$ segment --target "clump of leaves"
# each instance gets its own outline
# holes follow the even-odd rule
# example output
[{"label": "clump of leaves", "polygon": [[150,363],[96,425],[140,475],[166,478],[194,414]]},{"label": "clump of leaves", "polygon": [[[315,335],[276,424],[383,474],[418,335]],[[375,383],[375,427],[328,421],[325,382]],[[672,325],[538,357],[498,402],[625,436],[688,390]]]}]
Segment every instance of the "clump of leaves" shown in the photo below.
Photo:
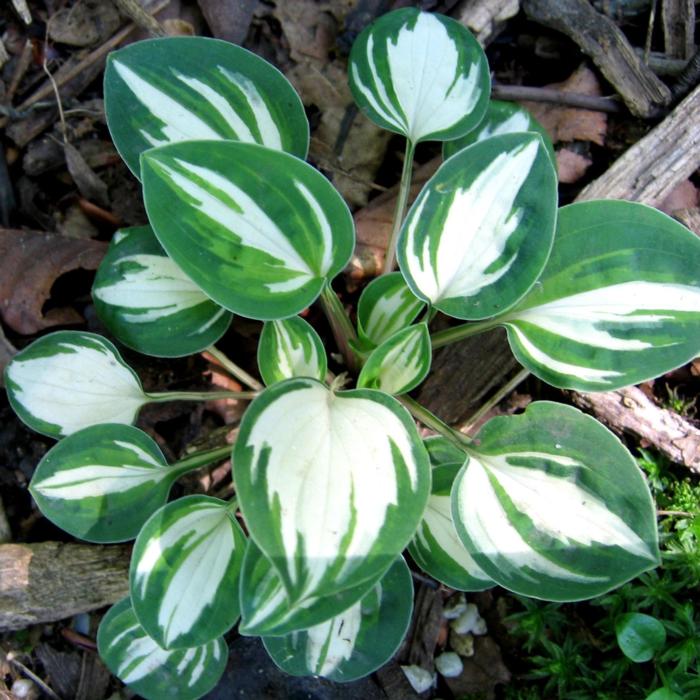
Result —
[{"label": "clump of leaves", "polygon": [[[15,356],[5,373],[10,401],[27,425],[60,440],[41,463],[30,486],[43,513],[77,536],[101,543],[135,538],[130,574],[130,596],[106,614],[97,637],[101,655],[116,675],[144,697],[196,698],[213,686],[226,663],[223,635],[237,623],[240,634],[261,636],[273,660],[286,671],[348,681],[368,674],[391,657],[404,635],[411,613],[412,587],[404,550],[430,575],[456,588],[475,592],[498,584],[516,593],[559,602],[597,597],[659,564],[659,548],[652,496],[631,454],[604,426],[572,407],[536,401],[522,415],[489,420],[473,441],[450,428],[406,394],[429,374],[433,349],[502,326],[519,362],[553,386],[597,392],[648,379],[685,363],[700,350],[700,241],[681,225],[655,210],[629,202],[585,202],[557,209],[557,181],[550,150],[537,126],[519,110],[490,108],[489,65],[470,32],[451,19],[408,8],[384,15],[359,35],[350,55],[350,87],[360,108],[376,123],[406,137],[406,155],[385,274],[363,290],[353,323],[331,285],[347,264],[354,245],[354,224],[346,204],[323,175],[305,162],[309,133],[301,101],[275,68],[245,50],[216,40],[184,37],[139,42],[110,55],[105,78],[106,114],[115,145],[142,186],[150,225],[118,232],[94,283],[95,307],[114,338],[139,352],[173,358],[209,349],[251,391],[149,394],[110,341],[85,332],[62,332],[44,336]],[[130,425],[146,402],[216,398],[250,399],[234,445],[193,454],[170,465],[150,438]],[[234,499],[188,496],[167,503],[170,487],[183,473],[228,456],[233,460]],[[264,322],[257,359],[263,383],[243,371],[213,347],[236,315]],[[462,139],[410,207],[405,214],[415,144]],[[354,386],[328,375],[327,351],[314,330],[296,315],[316,301],[323,307]],[[577,644],[543,640],[542,669],[557,670],[562,691],[583,668]],[[431,335],[428,324],[437,311],[464,322]],[[442,436],[423,442],[416,419]]]}]

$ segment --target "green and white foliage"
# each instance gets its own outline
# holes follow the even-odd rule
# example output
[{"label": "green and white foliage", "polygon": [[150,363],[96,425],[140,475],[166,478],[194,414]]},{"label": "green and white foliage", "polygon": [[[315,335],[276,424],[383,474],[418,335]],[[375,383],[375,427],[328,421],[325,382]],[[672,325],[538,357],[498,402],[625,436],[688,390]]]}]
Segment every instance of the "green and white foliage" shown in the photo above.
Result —
[{"label": "green and white foliage", "polygon": [[373,351],[362,368],[357,383],[358,388],[378,389],[392,395],[406,393],[420,384],[426,377],[430,369],[432,354],[429,331],[426,322],[399,331]]},{"label": "green and white foliage", "polygon": [[545,265],[553,241],[557,203],[557,177],[541,138],[535,133],[497,135],[465,149],[443,163],[426,185],[412,207],[404,223],[397,249],[400,268],[413,292],[450,316],[472,320],[488,318],[504,311],[517,302],[533,285]]},{"label": "green and white foliage", "polygon": [[490,78],[487,60],[479,44],[469,31],[455,21],[442,15],[425,13],[413,8],[404,8],[382,16],[360,34],[352,47],[349,64],[349,84],[355,100],[362,110],[380,127],[405,135],[413,145],[421,141],[454,139],[465,134],[476,126],[483,116],[490,95]]},{"label": "green and white foliage", "polygon": [[560,210],[554,246],[542,276],[530,293],[503,318],[513,352],[519,361],[541,379],[555,386],[586,391],[609,390],[653,378],[687,362],[700,352],[700,240],[683,226],[661,212],[641,204],[618,201],[596,201],[573,204]]},{"label": "green and white foliage", "polygon": [[353,587],[332,594],[308,597],[298,603],[291,603],[281,579],[275,568],[252,540],[248,540],[240,580],[241,621],[239,625],[239,632],[244,635],[254,636],[283,636],[293,632],[306,629],[331,619],[346,610],[364,597],[382,576],[384,572]]},{"label": "green and white foliage", "polygon": [[238,580],[245,549],[245,538],[228,503],[218,499],[197,495],[182,498],[163,507],[147,521],[136,540],[130,567],[130,590],[132,603],[139,621],[147,632],[161,647],[170,649],[196,646],[212,640],[228,631],[239,618]]},{"label": "green and white foliage", "polygon": [[432,477],[432,491],[422,520],[415,536],[409,547],[409,552],[418,566],[435,579],[457,590],[470,591],[481,591],[496,585],[476,563],[462,543],[456,531],[452,516],[451,505],[451,489],[456,476],[465,462],[464,458],[458,463],[440,465],[433,468]]},{"label": "green and white foliage", "polygon": [[327,358],[325,349],[319,336],[310,324],[298,316],[265,323],[259,341],[257,356],[259,370],[265,384],[269,385],[294,377],[309,377],[324,381],[327,373]]},{"label": "green and white foliage", "polygon": [[256,143],[305,158],[308,150],[309,129],[303,106],[296,92],[283,75],[269,63],[244,49],[226,42],[204,37],[173,37],[137,42],[110,54],[107,63],[104,86],[105,108],[109,129],[118,151],[134,174],[140,177],[139,157],[142,152],[153,147],[186,140],[222,139]]},{"label": "green and white foliage", "polygon": [[178,357],[200,352],[217,341],[226,331],[231,321],[231,313],[211,301],[193,281],[167,256],[148,225],[118,231],[98,269],[92,293],[96,311],[111,333],[126,345],[142,353],[160,357]]},{"label": "green and white foliage", "polygon": [[172,484],[182,473],[175,467],[169,467],[155,441],[142,431],[130,426],[115,424],[100,424],[75,432],[58,443],[44,456],[34,473],[30,486],[30,490],[43,515],[67,532],[81,539],[96,542],[119,542],[135,538],[145,521],[166,502]]},{"label": "green and white foliage", "polygon": [[443,158],[446,159],[465,148],[490,137],[504,134],[528,132],[536,132],[541,136],[553,164],[556,164],[556,157],[551,140],[546,130],[527,110],[515,103],[495,100],[491,100],[483,118],[477,127],[461,138],[443,142]]},{"label": "green and white foliage", "polygon": [[141,406],[147,402],[139,378],[124,362],[114,345],[100,336],[85,332],[59,331],[40,338],[16,355],[5,370],[5,382],[10,403],[20,418],[33,430],[55,438],[60,438],[88,426],[104,423],[132,424]]},{"label": "green and white foliage", "polygon": [[466,452],[458,447],[452,442],[445,437],[440,435],[433,435],[423,439],[424,445],[428,453],[429,459],[432,467],[444,465],[463,465],[467,456]]},{"label": "green and white foliage", "polygon": [[358,333],[361,344],[371,349],[380,345],[413,322],[425,307],[425,303],[412,293],[400,272],[393,272],[374,279],[363,290],[358,303],[357,317]]},{"label": "green and white foliage", "polygon": [[413,587],[410,572],[403,558],[399,557],[386,574],[362,599],[340,614],[325,622],[303,631],[293,633],[284,637],[263,637],[264,645],[273,660],[282,670],[293,675],[316,675],[325,677],[337,682],[347,682],[366,676],[388,661],[396,651],[406,632],[410,622],[413,600]]},{"label": "green and white foliage", "polygon": [[484,426],[473,442],[469,461],[456,478],[452,492],[453,517],[459,536],[478,565],[498,584],[519,594],[554,601],[574,601],[597,596],[658,565],[659,557],[655,510],[648,487],[633,458],[615,436],[594,419],[573,408],[549,402],[535,402],[522,415],[494,418]]},{"label": "green and white foliage", "polygon": [[224,672],[228,658],[228,649],[223,639],[219,638],[200,646],[185,649],[165,650],[149,637],[139,622],[131,606],[130,599],[126,598],[113,606],[104,617],[98,630],[97,639],[99,654],[109,669],[132,690],[147,700],[161,700],[165,698],[176,700],[196,700],[210,691],[216,684]]},{"label": "green and white foliage", "polygon": [[393,398],[381,392],[364,389],[336,393],[313,379],[290,379],[270,387],[252,403],[243,418],[234,451],[234,474],[240,506],[251,536],[278,571],[292,606],[306,599],[343,591],[384,572],[409,542],[421,518],[429,494],[430,476],[427,455],[408,412]]},{"label": "green and white foliage", "polygon": [[231,142],[191,141],[153,149],[142,155],[142,172],[145,202],[150,222],[160,242],[171,257],[214,301],[236,313],[261,320],[285,318],[300,312],[317,298],[325,283],[337,275],[347,264],[354,246],[354,225],[348,207],[338,193],[321,173],[294,156],[253,144]]}]

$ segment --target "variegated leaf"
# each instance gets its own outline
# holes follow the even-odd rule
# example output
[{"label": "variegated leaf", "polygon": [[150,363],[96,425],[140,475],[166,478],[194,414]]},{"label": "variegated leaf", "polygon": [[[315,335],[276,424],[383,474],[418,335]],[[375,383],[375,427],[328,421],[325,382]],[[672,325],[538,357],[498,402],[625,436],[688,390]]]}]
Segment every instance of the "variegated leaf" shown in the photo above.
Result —
[{"label": "variegated leaf", "polygon": [[132,423],[140,408],[147,400],[137,376],[124,362],[113,344],[99,336],[87,332],[59,331],[42,337],[16,355],[5,370],[5,382],[11,405],[20,418],[30,427],[38,432],[57,438],[70,434],[85,427],[102,423]]},{"label": "variegated leaf", "polygon": [[504,134],[528,132],[536,132],[541,136],[552,162],[556,166],[556,158],[551,140],[546,130],[528,111],[516,103],[503,101],[491,100],[483,118],[477,127],[461,138],[449,141],[443,142],[443,158],[446,159],[465,148],[490,137]]},{"label": "variegated leaf", "polygon": [[296,316],[288,319],[266,322],[260,337],[257,356],[260,373],[265,383],[269,385],[294,377],[310,377],[324,381],[327,373],[327,357],[322,341],[312,326],[303,319]]},{"label": "variegated leaf", "polygon": [[440,465],[434,468],[432,474],[432,491],[422,520],[413,541],[409,546],[409,551],[415,562],[429,575],[456,590],[479,591],[492,587],[494,583],[475,562],[460,540],[453,522],[451,508],[451,490],[455,477],[464,463],[464,458],[460,463]]},{"label": "variegated leaf", "polygon": [[165,254],[149,226],[128,228],[117,232],[98,270],[92,292],[97,313],[113,335],[126,345],[142,353],[162,357],[179,357],[199,352],[216,342],[226,331],[231,321],[231,313],[210,300],[180,268]]},{"label": "variegated leaf", "polygon": [[430,462],[432,467],[436,467],[444,465],[463,465],[467,456],[466,452],[458,447],[442,435],[433,435],[424,439],[423,441],[429,456]]},{"label": "variegated leaf", "polygon": [[378,389],[393,395],[405,393],[419,385],[427,375],[430,369],[432,353],[428,328],[426,322],[401,330],[374,350],[363,367],[358,378],[357,387],[362,388]]},{"label": "variegated leaf", "polygon": [[99,654],[112,673],[139,695],[147,700],[196,700],[210,691],[216,684],[224,672],[228,658],[228,649],[222,637],[203,645],[185,649],[165,650],[146,634],[133,611],[129,597],[112,606],[104,617],[98,630],[97,639]]},{"label": "variegated leaf", "polygon": [[609,390],[653,378],[687,362],[700,352],[700,240],[684,227],[661,212],[637,203],[617,201],[595,201],[573,204],[561,209],[552,254],[538,283],[525,298],[503,318],[512,349],[518,360],[538,377],[555,386],[586,391]]},{"label": "variegated leaf", "polygon": [[483,116],[490,95],[490,80],[487,60],[477,41],[462,25],[444,15],[424,13],[414,8],[404,8],[382,16],[360,34],[352,46],[349,65],[349,82],[356,102],[374,122],[387,129],[405,135],[414,145],[420,141],[453,139],[463,135],[476,126]]},{"label": "variegated leaf", "polygon": [[268,388],[246,411],[234,450],[234,468],[239,502],[252,538],[277,569],[292,604],[349,589],[383,572],[407,544],[420,520],[429,494],[430,477],[428,459],[409,413],[389,395],[373,390],[357,390],[337,393],[310,379],[291,379]]},{"label": "variegated leaf", "polygon": [[354,226],[348,207],[337,192],[321,173],[293,156],[253,144],[231,142],[193,141],[152,149],[142,156],[142,170],[145,202],[150,222],[160,242],[171,257],[214,301],[241,315],[262,320],[285,318],[300,312],[317,298],[325,283],[344,269],[354,247]]},{"label": "variegated leaf", "polygon": [[411,324],[425,307],[425,303],[412,293],[400,272],[393,272],[379,277],[371,281],[363,291],[358,302],[357,318],[359,335],[364,344],[370,347],[376,347],[399,331]]},{"label": "variegated leaf", "polygon": [[366,676],[387,662],[396,651],[406,633],[411,617],[413,598],[413,586],[410,572],[403,558],[399,557],[381,580],[359,601],[332,619],[304,631],[296,632],[284,637],[263,637],[265,647],[275,663],[287,673],[300,676],[312,675],[325,677],[338,682],[347,682]]},{"label": "variegated leaf", "polygon": [[309,129],[303,106],[297,94],[283,75],[269,63],[246,50],[227,42],[201,37],[172,37],[137,42],[109,55],[105,75],[104,92],[107,121],[115,145],[133,173],[139,178],[139,156],[144,150],[173,142],[201,139],[226,139],[260,144],[305,158],[308,146]]},{"label": "variegated leaf", "polygon": [[67,532],[81,539],[96,542],[117,542],[135,538],[145,521],[166,502],[172,484],[181,473],[177,468],[168,466],[159,447],[148,435],[134,427],[116,424],[102,424],[82,429],[59,442],[44,456],[33,475],[30,490],[43,515]]},{"label": "variegated leaf", "polygon": [[659,557],[655,509],[648,487],[633,458],[615,436],[594,419],[573,408],[548,402],[535,402],[520,416],[497,417],[488,422],[475,438],[469,461],[455,480],[452,492],[453,517],[457,532],[479,567],[499,585],[520,594],[553,601],[572,601],[595,597],[658,565]]},{"label": "variegated leaf", "polygon": [[557,185],[556,174],[540,136],[525,133],[495,136],[465,149],[446,161],[426,185],[411,209],[403,226],[397,252],[400,266],[413,292],[450,316],[473,320],[488,318],[504,311],[517,302],[532,286],[544,267],[552,244],[556,217]]},{"label": "variegated leaf", "polygon": [[164,506],[147,521],[136,540],[130,567],[130,589],[132,603],[139,621],[150,636],[163,648],[171,649],[195,646],[212,640],[228,631],[239,617],[238,580],[245,549],[245,538],[227,502],[206,496],[187,496]]},{"label": "variegated leaf", "polygon": [[357,602],[368,593],[385,572],[356,586],[333,594],[309,597],[298,603],[292,603],[289,599],[279,574],[253,541],[248,539],[240,580],[241,621],[239,625],[239,632],[244,635],[253,636],[283,636],[296,631],[303,630],[331,619],[346,610]]}]

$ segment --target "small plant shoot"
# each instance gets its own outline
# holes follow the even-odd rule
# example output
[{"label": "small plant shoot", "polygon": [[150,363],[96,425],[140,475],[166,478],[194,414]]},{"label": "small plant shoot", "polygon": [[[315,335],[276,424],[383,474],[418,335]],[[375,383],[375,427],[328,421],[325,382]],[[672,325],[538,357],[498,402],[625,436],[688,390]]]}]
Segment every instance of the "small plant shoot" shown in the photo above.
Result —
[{"label": "small plant shoot", "polygon": [[[700,240],[677,222],[641,203],[594,201],[559,208],[552,148],[541,128],[521,108],[490,102],[489,68],[482,50],[467,30],[449,18],[407,7],[381,17],[359,34],[349,58],[349,84],[358,106],[373,122],[404,137],[407,151],[384,273],[366,285],[350,313],[331,285],[347,266],[356,241],[349,208],[325,176],[305,161],[310,130],[299,98],[284,76],[265,61],[223,41],[194,37],[141,41],[110,54],[105,77],[105,106],[109,127],[121,156],[142,184],[149,224],[117,232],[92,288],[95,307],[113,341],[141,353],[170,359],[207,351],[247,387],[240,391],[148,393],[111,340],[83,331],[62,331],[41,337],[16,355],[4,373],[10,403],[32,429],[60,440],[39,463],[30,489],[45,516],[77,538],[97,542],[134,541],[128,596],[105,615],[97,637],[100,654],[114,674],[144,698],[196,699],[211,690],[227,664],[226,632],[260,636],[273,661],[289,674],[319,676],[342,682],[363,677],[387,662],[399,647],[412,615],[412,567],[455,589],[474,593],[498,585],[518,594],[555,602],[594,598],[657,566],[660,559],[654,504],[646,481],[629,452],[604,426],[574,408],[546,401],[531,403],[522,414],[490,419],[473,440],[449,427],[407,395],[429,376],[434,349],[499,326],[505,328],[512,351],[523,367],[554,387],[598,392],[640,382],[681,366],[700,352]],[[233,446],[219,444],[168,463],[153,439],[132,425],[147,402],[236,398],[245,409]],[[233,466],[228,500],[195,494],[168,501],[172,485],[190,470],[229,458]],[[240,317],[260,321],[257,376],[242,371],[213,346]],[[636,662],[651,658],[662,643],[657,622],[633,615],[620,618],[617,632],[623,652]],[[445,160],[406,212],[414,147],[422,141],[444,141]],[[316,317],[316,303],[329,323],[310,325]],[[436,313],[443,312],[439,332],[430,328]],[[439,434],[423,440],[419,424]]]}]

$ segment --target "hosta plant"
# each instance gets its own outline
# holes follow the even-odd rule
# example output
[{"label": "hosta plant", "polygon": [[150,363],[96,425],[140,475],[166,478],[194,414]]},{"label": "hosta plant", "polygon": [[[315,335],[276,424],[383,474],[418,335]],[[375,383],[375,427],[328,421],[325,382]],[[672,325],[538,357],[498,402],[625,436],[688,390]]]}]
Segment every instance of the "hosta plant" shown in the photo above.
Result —
[{"label": "hosta plant", "polygon": [[[251,391],[147,394],[112,342],[89,333],[68,331],[46,335],[18,354],[5,372],[9,397],[19,416],[35,430],[61,439],[38,466],[30,487],[43,514],[76,536],[101,543],[135,539],[130,575],[130,596],[106,614],[98,636],[99,651],[114,673],[146,697],[198,698],[215,683],[226,661],[223,635],[237,624],[240,635],[260,635],[273,660],[286,671],[348,681],[370,673],[393,655],[411,618],[411,565],[454,588],[472,592],[499,585],[520,594],[553,601],[573,601],[600,595],[659,563],[655,509],[645,481],[627,449],[597,421],[568,406],[536,401],[521,415],[494,418],[472,439],[444,424],[407,394],[427,377],[433,349],[495,327],[505,327],[513,352],[527,370],[554,386],[599,392],[647,379],[689,361],[700,349],[700,241],[673,219],[640,204],[600,200],[557,208],[557,182],[551,151],[538,125],[519,108],[489,104],[489,71],[483,52],[469,32],[449,18],[408,8],[382,16],[359,36],[348,60],[351,91],[368,118],[406,138],[406,156],[385,274],[368,284],[350,316],[330,286],[347,264],[355,242],[349,208],[325,177],[305,161],[309,131],[300,100],[280,72],[241,48],[206,38],[155,39],[113,52],[105,76],[106,113],[115,144],[143,188],[149,225],[117,232],[94,283],[95,308],[115,340],[141,353],[170,358],[209,350]],[[205,399],[224,394],[250,401],[234,445],[192,454],[170,465],[150,438],[131,425],[145,402]],[[167,502],[171,485],[185,472],[230,456],[235,497],[228,501],[199,495]],[[213,346],[238,316],[264,321],[257,359],[262,382],[241,370]],[[445,160],[405,214],[414,148],[421,141],[445,141]],[[329,321],[345,366],[328,365],[329,354],[316,330],[298,315],[318,301]],[[431,336],[429,324],[438,311],[460,322]],[[438,434],[423,441],[416,421]]]}]

